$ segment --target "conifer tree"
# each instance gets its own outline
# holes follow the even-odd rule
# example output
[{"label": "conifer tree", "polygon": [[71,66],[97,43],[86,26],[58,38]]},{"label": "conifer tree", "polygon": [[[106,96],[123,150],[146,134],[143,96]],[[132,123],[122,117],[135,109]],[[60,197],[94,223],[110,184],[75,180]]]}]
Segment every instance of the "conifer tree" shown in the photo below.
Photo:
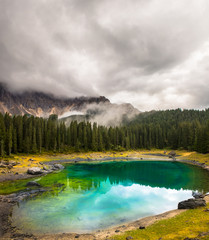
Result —
[{"label": "conifer tree", "polygon": [[6,135],[5,137],[6,132],[5,127],[4,118],[2,114],[0,112],[0,154],[2,158],[4,156],[5,144],[5,139]]}]

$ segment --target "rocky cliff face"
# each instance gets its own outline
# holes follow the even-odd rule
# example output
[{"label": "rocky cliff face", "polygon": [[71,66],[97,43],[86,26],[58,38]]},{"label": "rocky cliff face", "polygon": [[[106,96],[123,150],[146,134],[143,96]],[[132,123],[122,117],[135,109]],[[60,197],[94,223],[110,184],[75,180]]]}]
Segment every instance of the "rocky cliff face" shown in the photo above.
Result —
[{"label": "rocky cliff face", "polygon": [[6,87],[0,84],[0,112],[5,113],[7,112],[11,114],[21,115],[28,114],[40,117],[47,117],[51,114],[56,114],[60,116],[65,113],[70,111],[74,111],[80,109],[83,105],[90,104],[109,103],[108,99],[104,97],[89,97],[71,98],[65,99],[67,98],[57,98],[52,95],[47,94],[38,92],[24,92],[20,94],[18,93],[13,93],[9,91]]},{"label": "rocky cliff face", "polygon": [[[95,121],[99,124],[110,125],[118,125],[121,121],[124,116],[133,117],[140,112],[130,104],[123,104],[119,105],[110,103],[108,99],[104,97],[90,97],[68,98],[57,98],[52,95],[39,92],[35,92],[31,91],[20,93],[14,93],[8,90],[7,87],[0,83],[0,112],[4,114],[6,112],[13,115],[22,115],[26,114],[33,115],[39,117],[47,117],[52,114],[57,114],[60,118],[64,117],[67,122],[70,122],[72,118],[68,116],[80,115],[87,116],[89,121]],[[79,119],[84,119],[84,117],[80,117]]]}]

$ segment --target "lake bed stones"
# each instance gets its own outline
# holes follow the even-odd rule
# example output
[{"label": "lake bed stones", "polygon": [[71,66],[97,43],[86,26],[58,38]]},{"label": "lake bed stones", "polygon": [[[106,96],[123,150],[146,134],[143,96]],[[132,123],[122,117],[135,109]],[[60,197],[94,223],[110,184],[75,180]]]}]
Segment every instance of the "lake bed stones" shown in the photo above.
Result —
[{"label": "lake bed stones", "polygon": [[37,187],[41,187],[42,186],[38,183],[34,181],[31,181],[27,183],[26,186],[29,187],[33,187],[33,186]]}]

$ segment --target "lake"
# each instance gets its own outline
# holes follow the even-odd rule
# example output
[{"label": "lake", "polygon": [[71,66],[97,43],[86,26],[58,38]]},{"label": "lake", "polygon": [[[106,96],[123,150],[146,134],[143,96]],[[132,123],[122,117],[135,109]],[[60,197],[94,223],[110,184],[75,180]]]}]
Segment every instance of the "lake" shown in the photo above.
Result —
[{"label": "lake", "polygon": [[177,208],[178,202],[192,197],[192,191],[209,192],[209,175],[207,171],[195,166],[172,161],[111,161],[107,162],[99,162],[76,164],[66,164],[64,170],[60,172],[48,175],[36,180],[43,186],[50,187],[50,191],[23,202],[14,208],[13,215],[13,221],[15,225],[29,233],[52,233],[73,232],[82,233],[124,224],[124,223],[136,220],[140,218],[157,214]]}]

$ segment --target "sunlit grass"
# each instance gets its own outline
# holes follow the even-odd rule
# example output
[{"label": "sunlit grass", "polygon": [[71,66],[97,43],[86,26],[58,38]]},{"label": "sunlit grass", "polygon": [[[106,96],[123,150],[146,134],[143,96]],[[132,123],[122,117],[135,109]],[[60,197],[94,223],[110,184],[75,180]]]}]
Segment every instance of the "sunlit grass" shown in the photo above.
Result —
[{"label": "sunlit grass", "polygon": [[[168,159],[168,153],[172,150],[165,149],[159,150],[161,149],[153,149],[149,150],[145,149],[139,149],[141,150],[136,150],[117,152],[118,151],[100,152],[86,152],[63,154],[64,153],[59,154],[49,153],[36,154],[24,155],[19,155],[21,154],[11,156],[11,158],[6,160],[16,161],[18,164],[12,169],[8,172],[14,172],[22,173],[26,172],[29,167],[42,167],[40,162],[44,163],[45,162],[56,160],[68,160],[83,159],[84,161],[87,159],[102,159],[107,157],[110,158],[122,158],[126,157],[131,158],[137,158],[145,160],[151,160]],[[181,151],[177,150],[176,152],[178,156],[177,159],[186,160],[194,160],[205,164],[209,166],[209,154],[202,154],[195,152]],[[163,156],[156,156],[160,154]],[[31,158],[34,161],[30,161]]]},{"label": "sunlit grass", "polygon": [[[177,216],[170,219],[160,221],[150,226],[145,229],[140,229],[131,231],[127,231],[125,234],[121,234],[117,236],[112,236],[111,239],[120,240],[125,240],[129,236],[133,237],[133,239],[142,240],[147,240],[168,239],[172,239],[181,240],[187,237],[192,238],[198,237],[198,239],[209,239],[209,235],[201,237],[197,235],[201,233],[209,231],[209,212],[204,211],[206,208],[198,208],[200,209],[189,210],[184,212]],[[207,208],[209,207],[209,204],[207,204]]]}]

